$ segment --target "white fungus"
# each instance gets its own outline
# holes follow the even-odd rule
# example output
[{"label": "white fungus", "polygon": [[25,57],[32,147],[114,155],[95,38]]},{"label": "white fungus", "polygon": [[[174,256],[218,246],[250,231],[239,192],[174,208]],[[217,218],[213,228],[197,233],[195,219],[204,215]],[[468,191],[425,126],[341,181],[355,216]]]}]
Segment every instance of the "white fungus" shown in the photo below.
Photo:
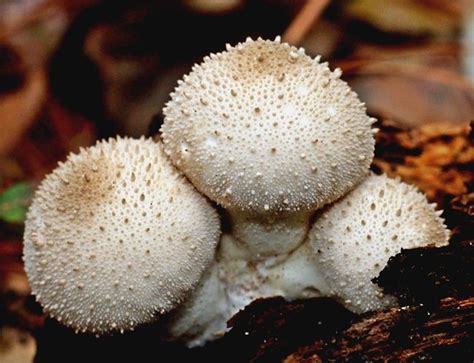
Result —
[{"label": "white fungus", "polygon": [[289,301],[297,299],[310,298],[328,295],[330,291],[326,283],[320,268],[316,261],[312,247],[307,240],[289,255],[287,259],[271,270],[269,279],[273,286],[277,286],[282,292],[282,296]]},{"label": "white fungus", "polygon": [[226,319],[229,319],[235,314],[256,299],[283,295],[282,291],[277,286],[273,286],[269,277],[273,268],[283,262],[289,255],[283,254],[256,260],[252,252],[243,244],[230,235],[223,235],[219,247],[216,257],[218,264],[220,278],[224,283],[230,314]]},{"label": "white fungus", "polygon": [[178,308],[170,317],[167,330],[169,338],[178,339],[184,341],[188,347],[202,346],[208,341],[213,340],[224,335],[227,330],[227,322],[233,315],[230,313],[224,284],[221,280],[219,274],[219,269],[216,263],[213,263],[203,276],[198,286],[193,291],[183,305]]},{"label": "white fungus", "polygon": [[24,239],[24,255],[25,267],[33,293],[47,312],[61,322],[80,331],[98,334],[133,329],[136,325],[147,322],[177,306],[198,283],[201,276],[213,257],[220,233],[217,213],[208,203],[171,165],[163,152],[160,144],[148,139],[117,138],[99,142],[94,146],[71,155],[44,179],[36,193],[26,220]]},{"label": "white fungus", "polygon": [[308,212],[292,213],[287,214],[285,212],[278,216],[266,215],[255,216],[242,212],[230,212],[232,223],[232,235],[246,245],[254,258],[260,258],[264,256],[268,256],[289,253],[299,246],[307,236],[310,224]]},{"label": "white fungus", "polygon": [[[24,239],[25,267],[33,293],[50,315],[79,331],[101,334],[111,331],[125,331],[164,315],[168,337],[184,340],[188,346],[200,345],[225,333],[227,320],[255,299],[280,295],[288,300],[329,295],[342,300],[354,312],[364,312],[395,304],[395,298],[384,294],[371,280],[378,275],[389,259],[403,248],[447,245],[448,233],[439,214],[415,188],[384,176],[367,176],[374,150],[373,122],[355,93],[340,78],[340,70],[330,71],[327,65],[305,55],[304,51],[277,40],[248,40],[221,53],[212,54],[180,81],[164,110],[165,120],[162,129],[163,146],[148,139],[110,139],[71,155],[42,181],[27,215]],[[231,233],[222,236],[216,255],[215,250],[220,235],[218,215],[212,207],[173,166],[171,162],[185,174],[198,190],[227,209],[232,223]],[[311,214],[324,206],[309,234]]]},{"label": "white fungus", "polygon": [[402,248],[407,249],[431,245],[438,247],[447,245],[449,233],[440,217],[441,212],[435,210],[434,205],[428,203],[425,196],[414,187],[395,179],[391,179],[384,175],[380,176],[373,175],[369,177],[355,189],[343,198],[327,208],[321,215],[311,230],[309,236],[319,268],[331,290],[331,294],[342,300],[348,308],[357,313],[380,309],[397,303],[394,297],[383,294],[381,289],[370,280],[376,277],[385,266],[389,258],[400,252]]},{"label": "white fungus", "polygon": [[178,309],[171,318],[168,330],[168,335],[170,339],[184,340],[187,346],[199,346],[224,334],[227,329],[227,321],[239,311],[256,299],[282,295],[282,291],[277,287],[272,285],[271,273],[274,267],[286,259],[286,255],[250,262],[251,254],[248,249],[231,235],[223,234],[220,241],[215,263],[204,276],[199,286],[189,297],[183,306]]},{"label": "white fungus", "polygon": [[228,209],[263,214],[274,214],[286,211],[314,210],[344,195],[365,177],[373,156],[374,140],[370,125],[375,121],[367,116],[365,106],[345,82],[340,79],[341,70],[330,71],[327,64],[306,55],[303,50],[283,43],[278,38],[274,41],[250,39],[234,47],[228,46],[226,51],[208,56],[179,82],[164,110],[165,117],[162,134],[165,150],[175,164],[201,192]]},{"label": "white fungus", "polygon": [[276,256],[256,259],[246,246],[228,234],[224,234],[221,239],[215,263],[206,273],[197,289],[193,292],[183,306],[179,308],[170,318],[170,323],[168,329],[168,336],[172,339],[184,340],[189,347],[198,346],[223,335],[227,329],[227,323],[239,310],[243,309],[253,301],[259,298],[266,298],[276,296],[281,296],[290,301],[295,299],[316,297],[328,294],[329,290],[324,281],[315,261],[311,246],[306,242],[290,254],[280,254]]}]

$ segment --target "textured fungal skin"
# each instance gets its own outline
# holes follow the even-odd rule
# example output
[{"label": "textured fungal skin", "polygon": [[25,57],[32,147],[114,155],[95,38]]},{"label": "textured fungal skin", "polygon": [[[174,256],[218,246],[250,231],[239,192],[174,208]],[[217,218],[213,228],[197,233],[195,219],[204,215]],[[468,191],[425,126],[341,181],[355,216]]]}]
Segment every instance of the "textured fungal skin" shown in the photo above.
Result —
[{"label": "textured fungal skin", "polygon": [[310,216],[310,212],[291,213],[288,215],[284,214],[280,216],[260,216],[248,215],[243,212],[231,212],[232,230],[232,235],[246,245],[252,255],[256,258],[260,258],[263,256],[269,256],[289,253],[295,249],[303,242],[307,235],[310,224],[309,220]]},{"label": "textured fungal skin", "polygon": [[220,279],[218,265],[215,263],[209,267],[196,288],[189,296],[185,303],[176,310],[170,318],[170,322],[168,326],[168,333],[170,337],[177,338],[186,342],[187,347],[203,346],[207,341],[213,340],[223,335],[227,330],[227,322],[233,315],[230,313],[224,284]]},{"label": "textured fungal skin", "polygon": [[321,296],[329,291],[315,262],[311,246],[306,242],[290,253],[283,253],[268,257],[256,259],[253,253],[242,243],[230,235],[223,234],[216,257],[218,262],[219,275],[225,287],[230,314],[227,320],[254,300],[266,297],[281,296],[289,300]]},{"label": "textured fungal skin", "polygon": [[319,63],[319,58],[313,59],[305,54],[303,49],[280,43],[278,38],[274,41],[250,39],[234,47],[228,46],[226,51],[205,57],[203,63],[194,66],[192,72],[181,81],[164,109],[165,119],[161,132],[166,152],[175,164],[203,194],[229,209],[265,214],[316,209],[339,198],[350,190],[365,177],[373,156],[374,142],[371,127],[374,120],[367,116],[365,106],[345,82],[340,80],[341,70],[330,71],[326,63]]},{"label": "textured fungal skin", "polygon": [[201,276],[213,257],[220,232],[218,215],[204,198],[172,167],[159,144],[148,139],[117,138],[99,142],[94,146],[71,155],[43,180],[36,193],[26,220],[24,239],[24,255],[25,267],[33,293],[47,312],[61,322],[78,330],[99,334],[116,330],[121,331],[132,329],[138,324],[151,321],[158,315],[167,312],[183,301],[187,293],[197,285]]},{"label": "textured fungal skin", "polygon": [[434,204],[429,204],[425,196],[414,187],[383,175],[379,176],[372,175],[346,196],[326,209],[321,215],[309,233],[310,242],[314,249],[317,264],[331,290],[331,294],[342,299],[347,307],[357,313],[380,309],[397,303],[395,298],[389,295],[384,295],[379,287],[370,281],[382,271],[390,257],[396,255],[402,248],[407,249],[430,245],[440,247],[447,244],[449,235],[439,211],[435,211]]},{"label": "textured fungal skin", "polygon": [[316,262],[312,247],[307,239],[303,244],[290,254],[286,260],[271,271],[271,277],[272,285],[278,286],[286,300],[292,300],[325,296],[329,295],[329,289],[324,278],[324,274],[320,271],[320,267]]},{"label": "textured fungal skin", "polygon": [[307,241],[290,254],[282,253],[276,256],[256,259],[254,253],[231,235],[223,234],[216,256],[216,262],[208,270],[197,287],[189,296],[185,303],[171,315],[168,327],[168,338],[182,340],[190,347],[203,345],[207,342],[223,335],[227,329],[227,321],[253,301],[259,298],[282,296],[288,300],[316,297],[329,294],[329,290],[315,261],[311,246]]}]

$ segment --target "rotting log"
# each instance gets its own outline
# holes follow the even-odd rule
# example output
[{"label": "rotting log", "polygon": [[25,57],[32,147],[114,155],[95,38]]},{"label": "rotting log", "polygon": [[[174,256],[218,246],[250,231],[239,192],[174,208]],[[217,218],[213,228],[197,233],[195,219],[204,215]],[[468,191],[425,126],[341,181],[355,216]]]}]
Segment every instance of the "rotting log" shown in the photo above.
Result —
[{"label": "rotting log", "polygon": [[474,357],[474,297],[463,300],[459,300],[452,298],[443,299],[438,307],[433,310],[428,309],[423,305],[388,310],[367,315],[360,321],[338,334],[328,339],[319,340],[299,349],[284,360],[285,363],[305,362],[346,361],[371,361],[416,361],[471,362]]}]

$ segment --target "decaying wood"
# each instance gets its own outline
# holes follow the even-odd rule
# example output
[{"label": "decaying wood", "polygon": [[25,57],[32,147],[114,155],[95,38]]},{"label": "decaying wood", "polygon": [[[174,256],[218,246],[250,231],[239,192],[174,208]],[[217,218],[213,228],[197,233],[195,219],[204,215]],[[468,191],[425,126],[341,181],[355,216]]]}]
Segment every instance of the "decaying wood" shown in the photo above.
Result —
[{"label": "decaying wood", "polygon": [[462,362],[472,361],[474,348],[474,297],[463,300],[448,298],[442,300],[440,306],[434,311],[429,311],[424,305],[419,306],[396,309],[371,314],[336,336],[325,340],[320,340],[301,348],[296,352],[287,357],[284,361],[288,363],[302,362],[349,361],[411,361],[428,360]]}]

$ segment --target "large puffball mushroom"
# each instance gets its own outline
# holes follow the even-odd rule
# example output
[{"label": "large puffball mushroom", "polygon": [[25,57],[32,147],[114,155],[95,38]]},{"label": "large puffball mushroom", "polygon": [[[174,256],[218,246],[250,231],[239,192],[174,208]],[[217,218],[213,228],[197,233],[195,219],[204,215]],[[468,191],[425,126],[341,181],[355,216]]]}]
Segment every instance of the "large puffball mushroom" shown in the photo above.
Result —
[{"label": "large puffball mushroom", "polygon": [[63,323],[78,330],[99,334],[116,330],[122,331],[132,329],[138,324],[148,322],[176,307],[199,282],[202,274],[212,260],[220,232],[220,224],[217,214],[204,198],[172,167],[159,144],[147,139],[118,138],[99,142],[94,146],[71,155],[43,180],[36,193],[26,220],[24,239],[24,255],[25,267],[32,290],[46,311]]},{"label": "large puffball mushroom", "polygon": [[340,79],[340,70],[331,72],[326,63],[319,63],[319,58],[313,59],[305,54],[303,49],[284,44],[278,38],[274,41],[250,39],[234,47],[228,46],[226,51],[208,56],[180,81],[164,109],[165,119],[161,129],[165,150],[177,167],[184,172],[198,190],[227,209],[262,214],[276,214],[287,211],[315,210],[345,194],[365,177],[373,156],[374,142],[371,126],[374,120],[368,117],[364,105],[346,83]]},{"label": "large puffball mushroom", "polygon": [[427,246],[441,247],[448,243],[449,234],[439,213],[433,205],[428,203],[425,196],[414,187],[395,179],[391,179],[384,175],[378,176],[372,175],[346,196],[329,207],[323,212],[310,231],[309,238],[314,250],[316,261],[331,290],[331,294],[341,299],[350,310],[359,313],[379,309],[397,304],[394,296],[384,295],[381,289],[371,281],[381,272],[390,257],[405,249]]}]

